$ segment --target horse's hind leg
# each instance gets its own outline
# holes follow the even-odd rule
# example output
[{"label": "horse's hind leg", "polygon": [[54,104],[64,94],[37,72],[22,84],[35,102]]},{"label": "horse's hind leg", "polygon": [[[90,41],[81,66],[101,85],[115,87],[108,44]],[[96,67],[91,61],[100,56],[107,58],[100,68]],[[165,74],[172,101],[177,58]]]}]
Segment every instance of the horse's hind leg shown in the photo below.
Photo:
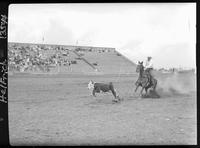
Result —
[{"label": "horse's hind leg", "polygon": [[147,96],[148,90],[147,86],[145,89],[146,94]]}]

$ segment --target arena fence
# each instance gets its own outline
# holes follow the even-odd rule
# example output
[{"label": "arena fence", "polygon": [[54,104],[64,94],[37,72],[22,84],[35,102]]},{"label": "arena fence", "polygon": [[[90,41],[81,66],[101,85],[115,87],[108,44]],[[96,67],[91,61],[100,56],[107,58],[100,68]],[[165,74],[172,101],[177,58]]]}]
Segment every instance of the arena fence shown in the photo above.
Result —
[{"label": "arena fence", "polygon": [[60,66],[43,66],[39,65],[29,66],[20,66],[8,65],[8,69],[9,73],[26,73],[35,74],[39,73],[43,74],[47,74],[50,73],[48,74],[54,73],[56,74],[60,72]]}]

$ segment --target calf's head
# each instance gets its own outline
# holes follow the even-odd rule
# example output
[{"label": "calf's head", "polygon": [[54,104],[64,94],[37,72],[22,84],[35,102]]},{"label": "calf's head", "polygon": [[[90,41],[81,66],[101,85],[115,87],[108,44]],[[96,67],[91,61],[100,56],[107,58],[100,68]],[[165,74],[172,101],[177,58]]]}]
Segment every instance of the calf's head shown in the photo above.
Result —
[{"label": "calf's head", "polygon": [[93,89],[94,87],[94,83],[91,79],[88,84],[88,89]]}]

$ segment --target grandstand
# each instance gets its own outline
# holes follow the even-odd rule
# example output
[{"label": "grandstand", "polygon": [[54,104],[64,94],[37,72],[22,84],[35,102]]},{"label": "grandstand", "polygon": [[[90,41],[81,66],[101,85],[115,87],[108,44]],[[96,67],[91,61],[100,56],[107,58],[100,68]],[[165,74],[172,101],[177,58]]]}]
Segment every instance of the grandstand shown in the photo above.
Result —
[{"label": "grandstand", "polygon": [[[8,43],[8,51],[14,51],[17,49],[24,50],[25,48],[28,53],[29,49],[33,50],[38,50],[38,55],[42,55],[41,57],[45,58],[49,58],[49,60],[52,60],[52,57],[57,58],[59,64],[51,63],[49,67],[49,71],[44,73],[60,73],[65,74],[69,73],[74,74],[131,74],[135,73],[135,71],[136,65],[125,57],[116,51],[115,48],[104,47],[100,47],[78,46],[57,45],[43,44],[39,44],[19,43]],[[37,72],[33,70],[26,70],[30,73],[38,73],[38,70]],[[67,65],[64,61],[70,61]],[[11,58],[12,60],[12,57],[8,57]],[[9,69],[12,71],[14,70]],[[40,72],[42,72],[41,69]]]}]

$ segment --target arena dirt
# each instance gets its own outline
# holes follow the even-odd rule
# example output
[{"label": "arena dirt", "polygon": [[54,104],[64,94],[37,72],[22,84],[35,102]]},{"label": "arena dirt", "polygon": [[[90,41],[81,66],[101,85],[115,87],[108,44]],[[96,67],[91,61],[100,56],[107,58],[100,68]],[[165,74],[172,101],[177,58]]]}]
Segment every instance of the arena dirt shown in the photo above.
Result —
[{"label": "arena dirt", "polygon": [[[59,75],[52,76],[38,75],[10,76],[8,81],[9,115],[9,133],[11,145],[27,145],[31,146],[46,145],[152,145],[169,145],[196,144],[197,135],[196,126],[196,105],[195,76],[185,74],[181,75],[161,75],[157,77],[159,83],[157,89],[161,98],[157,99],[147,98],[141,99],[139,96],[139,88],[137,93],[134,93],[135,83],[137,76],[124,76],[105,75],[99,76]],[[91,79],[97,82],[105,82],[112,81],[120,96],[124,98],[123,102],[117,103],[112,102],[113,96],[110,94],[97,94],[96,98],[92,97],[86,85]]]}]

